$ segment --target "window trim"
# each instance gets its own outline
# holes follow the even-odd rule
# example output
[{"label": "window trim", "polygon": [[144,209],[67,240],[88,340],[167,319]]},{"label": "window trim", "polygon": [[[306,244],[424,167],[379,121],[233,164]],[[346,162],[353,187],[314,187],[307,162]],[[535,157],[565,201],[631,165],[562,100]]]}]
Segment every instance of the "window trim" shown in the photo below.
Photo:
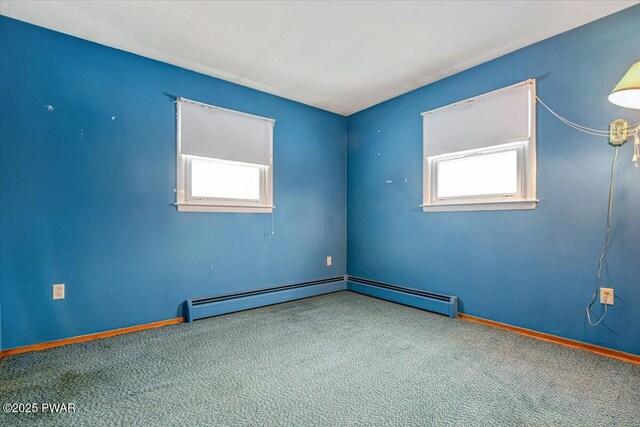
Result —
[{"label": "window trim", "polygon": [[[190,158],[197,157],[181,154],[181,102],[176,102],[176,190],[176,204],[178,212],[207,212],[230,213],[272,213],[274,208],[273,201],[273,130],[269,134],[270,160],[270,165],[261,165],[261,188],[259,201],[236,199],[208,198],[191,198],[191,181],[189,177],[191,170]],[[276,125],[274,120],[228,109],[233,112],[271,121],[272,129]],[[189,101],[211,108],[226,109],[193,101]],[[224,160],[205,157],[200,158],[224,162]]]},{"label": "window trim", "polygon": [[[457,152],[434,156],[427,157],[430,180],[429,199],[432,205],[448,205],[466,203],[472,203],[474,204],[492,202],[500,202],[525,199],[524,195],[525,191],[525,180],[523,167],[524,159],[524,146],[527,142],[523,141],[522,142],[507,144]],[[516,162],[517,160],[517,189],[516,193],[503,193],[461,196],[442,197],[438,197],[437,193],[438,181],[438,167],[440,163],[464,158],[494,154],[507,152],[516,151],[517,155]]]},{"label": "window trim", "polygon": [[[536,147],[536,83],[534,78],[526,81],[502,88],[462,101],[449,105],[453,106],[463,104],[493,93],[525,85],[530,85],[529,98],[529,126],[530,134],[528,140],[510,141],[497,141],[493,144],[475,149],[448,153],[432,156],[423,155],[423,203],[419,206],[426,212],[473,211],[502,210],[526,210],[535,209],[539,201],[536,197],[537,168]],[[521,193],[519,197],[492,197],[480,196],[450,198],[446,200],[433,200],[431,195],[435,194],[436,179],[434,175],[436,171],[432,164],[434,159],[450,158],[457,154],[486,151],[503,147],[512,147],[518,145],[522,148],[518,160],[518,178],[520,182]],[[445,106],[430,111],[434,111],[450,106]],[[422,150],[426,150],[425,145]]]},{"label": "window trim", "polygon": [[186,186],[185,199],[187,204],[194,205],[217,206],[234,206],[261,207],[266,205],[266,178],[268,166],[248,164],[240,162],[234,162],[218,159],[194,156],[186,156],[186,173],[187,179],[192,175],[192,163],[194,159],[202,160],[222,164],[236,164],[252,166],[259,168],[259,199],[240,199],[217,197],[194,197],[192,194],[192,180],[186,179]]},{"label": "window trim", "polygon": [[[425,188],[424,200],[428,202],[422,205],[424,212],[451,211],[492,210],[505,210],[534,209],[538,200],[527,197],[529,189],[531,185],[527,171],[528,166],[526,159],[529,141],[520,141],[511,143],[426,157],[425,162],[425,168],[428,179]],[[445,197],[441,198],[437,197],[437,180],[438,164],[443,161],[454,160],[476,155],[484,155],[512,151],[517,151],[517,193]]]}]

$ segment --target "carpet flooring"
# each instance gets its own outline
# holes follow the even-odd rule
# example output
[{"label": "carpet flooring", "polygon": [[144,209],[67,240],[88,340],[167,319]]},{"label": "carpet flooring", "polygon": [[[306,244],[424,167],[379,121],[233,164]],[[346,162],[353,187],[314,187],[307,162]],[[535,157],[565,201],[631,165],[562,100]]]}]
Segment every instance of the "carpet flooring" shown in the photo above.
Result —
[{"label": "carpet flooring", "polygon": [[0,402],[73,402],[78,410],[72,414],[0,414],[0,425],[121,426],[235,425],[414,426],[440,425],[499,426],[640,426],[640,366],[525,337],[510,332],[445,317],[348,292],[343,292],[177,325],[0,359]]}]

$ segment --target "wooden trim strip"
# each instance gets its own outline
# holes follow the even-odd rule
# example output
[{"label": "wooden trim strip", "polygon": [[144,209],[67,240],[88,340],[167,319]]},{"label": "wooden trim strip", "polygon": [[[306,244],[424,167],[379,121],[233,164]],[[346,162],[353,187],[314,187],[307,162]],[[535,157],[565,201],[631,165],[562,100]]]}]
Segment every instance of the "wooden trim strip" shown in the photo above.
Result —
[{"label": "wooden trim strip", "polygon": [[[514,332],[528,337],[571,347],[624,361],[630,363],[640,365],[640,356],[568,339],[502,323],[461,313],[457,314],[461,319]],[[13,355],[35,351],[39,351],[51,348],[98,339],[102,339],[143,330],[156,328],[184,322],[182,317],[169,319],[150,323],[79,336],[48,342],[31,345],[0,351],[0,358]]]},{"label": "wooden trim strip", "polygon": [[39,351],[61,346],[77,343],[107,338],[123,334],[161,327],[184,322],[184,317],[175,318],[139,325],[117,329],[96,333],[72,337],[59,340],[35,344],[0,351],[0,359],[7,356],[35,351]]},{"label": "wooden trim strip", "polygon": [[477,317],[462,313],[457,314],[461,319],[481,324],[488,326],[502,329],[517,333],[528,337],[558,344],[594,353],[600,355],[624,361],[630,363],[640,365],[640,355],[636,355],[573,340],[549,334],[543,333],[482,318]]}]

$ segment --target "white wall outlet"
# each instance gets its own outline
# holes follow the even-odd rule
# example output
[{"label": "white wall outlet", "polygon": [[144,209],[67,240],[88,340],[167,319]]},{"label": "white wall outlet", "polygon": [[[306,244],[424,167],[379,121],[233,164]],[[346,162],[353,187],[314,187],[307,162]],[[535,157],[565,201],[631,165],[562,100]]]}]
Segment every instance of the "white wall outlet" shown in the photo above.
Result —
[{"label": "white wall outlet", "polygon": [[332,258],[331,256],[327,256],[326,260],[326,264],[327,266],[331,266],[332,264]]},{"label": "white wall outlet", "polygon": [[601,304],[614,305],[614,289],[612,288],[600,288],[600,302]]},{"label": "white wall outlet", "polygon": [[64,299],[65,297],[65,285],[63,284],[54,284],[53,287],[53,297],[52,295],[53,300]]}]

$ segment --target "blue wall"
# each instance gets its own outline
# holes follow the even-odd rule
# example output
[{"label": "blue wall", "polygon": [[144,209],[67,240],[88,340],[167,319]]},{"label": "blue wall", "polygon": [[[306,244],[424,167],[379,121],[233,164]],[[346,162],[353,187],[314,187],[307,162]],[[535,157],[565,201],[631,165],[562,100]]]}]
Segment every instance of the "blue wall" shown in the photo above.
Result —
[{"label": "blue wall", "polygon": [[[181,303],[187,298],[215,295],[340,275],[346,273],[345,212],[345,118],[281,98],[3,17],[0,21],[0,203],[0,263],[2,348],[9,348],[181,316]],[[274,166],[275,238],[271,238],[271,214],[242,214],[178,213],[171,205],[175,200],[175,108],[169,97],[178,95],[208,103],[277,119],[274,135]],[[66,300],[51,301],[52,283],[66,283]],[[333,266],[327,268],[324,257],[333,255]]]},{"label": "blue wall", "polygon": [[[0,19],[0,348],[9,348],[180,316],[182,300],[344,274],[348,244],[348,273],[460,296],[462,312],[633,353],[640,353],[640,174],[631,167],[631,143],[621,148],[614,213],[614,229],[608,267],[617,302],[601,327],[587,326],[583,310],[595,285],[597,258],[603,239],[612,148],[603,140],[576,133],[538,107],[538,209],[530,211],[423,213],[421,209],[422,179],[421,112],[533,77],[543,100],[574,121],[603,129],[617,116],[640,122],[640,113],[609,105],[605,96],[640,52],[640,5],[526,48],[386,102],[346,118],[186,70],[5,18]],[[177,213],[173,207],[175,179],[175,130],[173,97],[178,95],[275,119],[275,239],[271,239],[271,215]],[[51,301],[51,284],[61,282],[68,286],[65,301]],[[348,179],[345,184],[345,140],[348,136]],[[345,186],[348,191],[348,232],[345,225]],[[326,255],[333,255],[333,267],[325,267]]]},{"label": "blue wall", "polygon": [[613,106],[606,99],[610,90],[640,54],[640,5],[520,50],[373,107],[348,118],[348,270],[349,274],[460,296],[461,312],[637,354],[640,350],[640,172],[632,169],[632,143],[621,147],[614,210],[614,228],[608,265],[610,279],[606,282],[615,288],[616,301],[602,325],[595,328],[587,325],[584,309],[594,289],[597,261],[605,229],[610,166],[614,150],[605,140],[581,134],[565,126],[538,106],[538,196],[541,201],[536,210],[524,211],[425,213],[419,208],[422,198],[422,121],[419,113],[530,78],[536,78],[539,97],[570,120],[604,130],[612,119],[622,117],[640,123],[639,112]]}]

